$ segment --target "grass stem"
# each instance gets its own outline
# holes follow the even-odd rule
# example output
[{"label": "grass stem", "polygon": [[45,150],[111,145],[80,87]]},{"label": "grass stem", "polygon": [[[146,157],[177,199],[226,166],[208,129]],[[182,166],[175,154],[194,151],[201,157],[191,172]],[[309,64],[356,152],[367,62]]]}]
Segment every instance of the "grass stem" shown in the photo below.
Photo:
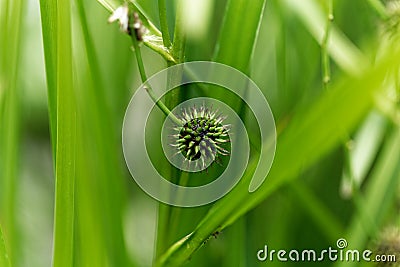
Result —
[{"label": "grass stem", "polygon": [[132,40],[134,48],[138,66],[142,82],[145,83],[145,88],[150,97],[160,109],[166,116],[171,118],[176,125],[181,125],[181,121],[174,115],[162,101],[158,99],[157,98],[151,86],[147,83],[146,84],[147,79],[147,75],[146,75],[142,57],[141,54],[139,44],[137,38],[136,40],[136,36],[132,35]]},{"label": "grass stem", "polygon": [[177,5],[174,33],[174,38],[172,48],[172,54],[173,58],[175,58],[178,63],[180,63],[184,61],[184,57],[186,41],[186,36],[184,28],[184,25],[185,11],[183,7],[183,1],[185,0],[178,0]]},{"label": "grass stem", "polygon": [[[159,208],[157,232],[156,249],[155,257],[154,261],[157,262],[164,252],[165,253],[168,247],[174,239],[176,235],[176,222],[179,221],[180,213],[180,208],[176,208],[160,203]],[[172,48],[170,43],[171,53],[176,62],[167,61],[168,66],[170,66],[183,62],[185,45],[185,35],[182,24],[183,22],[184,12],[181,0],[179,0],[175,19],[174,38]],[[176,90],[172,90],[166,97],[166,104],[170,107],[175,107],[182,99],[182,92],[177,88]],[[182,176],[182,172],[172,167],[171,166],[170,174],[172,183],[180,184]],[[167,81],[168,85],[173,84],[180,78],[178,72],[174,71],[168,73]],[[162,27],[167,27],[163,23],[167,24],[167,17],[160,18]],[[163,37],[167,29],[162,29]],[[168,44],[164,42],[166,47]],[[162,0],[158,1],[161,2],[165,2]]]},{"label": "grass stem", "polygon": [[171,46],[171,42],[168,25],[167,16],[166,1],[164,0],[158,0],[159,17],[160,21],[161,30],[163,39],[163,43],[165,47],[170,48]]}]

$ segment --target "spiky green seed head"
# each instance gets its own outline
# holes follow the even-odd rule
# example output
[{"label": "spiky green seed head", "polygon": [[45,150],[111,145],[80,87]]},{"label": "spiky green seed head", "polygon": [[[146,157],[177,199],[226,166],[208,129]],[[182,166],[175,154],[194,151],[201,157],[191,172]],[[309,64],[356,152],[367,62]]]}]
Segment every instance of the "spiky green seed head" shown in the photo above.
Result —
[{"label": "spiky green seed head", "polygon": [[179,117],[182,122],[182,126],[177,126],[175,129],[177,132],[173,146],[177,148],[177,153],[182,153],[185,158],[189,163],[199,160],[202,162],[203,167],[207,161],[216,161],[220,155],[229,155],[229,151],[224,147],[226,143],[230,142],[228,131],[229,131],[228,126],[223,124],[225,118],[218,115],[204,106],[201,106],[197,108],[195,106],[189,109],[184,109]]}]

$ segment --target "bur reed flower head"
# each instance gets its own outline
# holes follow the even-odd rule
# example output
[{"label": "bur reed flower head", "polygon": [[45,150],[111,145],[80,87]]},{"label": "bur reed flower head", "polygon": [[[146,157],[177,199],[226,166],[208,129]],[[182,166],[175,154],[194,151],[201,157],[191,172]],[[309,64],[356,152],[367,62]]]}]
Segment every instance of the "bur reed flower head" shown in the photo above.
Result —
[{"label": "bur reed flower head", "polygon": [[176,126],[175,129],[176,134],[173,135],[174,139],[172,146],[176,147],[178,153],[182,153],[188,163],[197,162],[194,164],[201,164],[204,169],[207,161],[218,161],[219,156],[224,156],[229,155],[229,151],[224,148],[224,144],[230,142],[228,133],[229,129],[229,125],[224,125],[223,121],[227,118],[222,116],[202,105],[199,107],[194,106],[191,108],[183,109],[180,116],[177,117],[182,121],[182,126]]}]

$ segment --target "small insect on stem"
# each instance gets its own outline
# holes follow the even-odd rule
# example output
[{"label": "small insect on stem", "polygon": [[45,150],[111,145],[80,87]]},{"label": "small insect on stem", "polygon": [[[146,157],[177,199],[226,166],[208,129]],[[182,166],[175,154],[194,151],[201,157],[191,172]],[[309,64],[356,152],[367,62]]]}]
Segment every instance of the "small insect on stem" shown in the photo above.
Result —
[{"label": "small insect on stem", "polygon": [[212,232],[212,235],[215,239],[219,236],[221,232],[217,230],[217,232],[216,230],[213,234]]},{"label": "small insect on stem", "polygon": [[135,35],[136,39],[139,41],[143,41],[143,35],[145,31],[145,29],[143,25],[141,20],[140,19],[139,14],[136,12],[134,12],[133,15],[133,28]]},{"label": "small insect on stem", "polygon": [[203,245],[204,245],[212,238],[210,237],[214,237],[216,240],[217,238],[221,233],[221,232],[217,230],[218,231],[213,232],[207,239],[203,241]]},{"label": "small insect on stem", "polygon": [[137,12],[133,12],[131,17],[130,14],[129,16],[130,12],[129,8],[127,5],[125,5],[118,7],[109,18],[107,22],[111,23],[115,21],[118,21],[121,31],[122,31],[132,36],[133,33],[135,37],[136,37],[137,41],[143,41],[143,36],[146,32],[146,29],[143,24]]}]

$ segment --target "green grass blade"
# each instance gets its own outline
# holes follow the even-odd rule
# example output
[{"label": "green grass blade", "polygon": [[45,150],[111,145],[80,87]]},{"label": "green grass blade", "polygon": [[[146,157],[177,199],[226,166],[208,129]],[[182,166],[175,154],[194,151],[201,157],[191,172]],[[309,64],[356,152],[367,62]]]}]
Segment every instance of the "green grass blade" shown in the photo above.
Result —
[{"label": "green grass blade", "polygon": [[10,267],[10,264],[6,249],[4,240],[2,230],[0,225],[0,266],[9,267]]},{"label": "green grass blade", "polygon": [[184,13],[185,13],[183,2],[185,0],[178,0],[177,2],[175,23],[174,34],[174,38],[172,46],[172,52],[171,50],[172,55],[176,62],[176,63],[180,63],[184,62],[185,49],[186,41],[186,34],[184,24],[186,23],[185,21],[185,17]]},{"label": "green grass blade", "polygon": [[166,0],[158,0],[159,17],[160,21],[161,28],[163,39],[163,43],[165,47],[171,47],[171,42],[169,30],[168,25],[167,15],[167,11]]},{"label": "green grass blade", "polygon": [[[250,4],[244,0],[228,0],[223,23],[217,43],[215,48],[213,60],[233,67],[250,76],[251,72],[251,64],[252,56],[254,52],[266,2],[265,0],[259,1],[255,1]],[[237,111],[240,117],[244,119],[246,110],[244,102],[237,98],[230,99],[223,95],[227,92],[220,91],[220,93],[215,94],[214,97],[222,99]],[[247,87],[242,89],[247,91]]]},{"label": "green grass blade", "polygon": [[386,54],[385,60],[375,68],[370,70],[363,75],[362,79],[353,79],[334,87],[315,103],[311,106],[298,111],[291,120],[288,126],[278,139],[277,149],[273,166],[267,179],[258,190],[253,193],[249,194],[247,190],[250,179],[255,168],[255,159],[248,164],[248,170],[238,185],[226,196],[214,205],[208,214],[199,224],[195,231],[172,246],[160,261],[159,266],[177,266],[188,260],[191,256],[213,232],[223,229],[234,222],[240,217],[258,204],[283,184],[297,177],[300,171],[310,166],[336,146],[341,144],[344,137],[347,133],[352,131],[369,109],[372,103],[374,90],[380,86],[389,69],[398,64],[393,59],[400,55],[398,51],[391,51]]},{"label": "green grass blade", "polygon": [[[124,176],[119,164],[119,143],[116,142],[118,133],[114,131],[111,113],[106,97],[106,90],[103,81],[98,58],[95,52],[95,44],[89,28],[84,4],[80,1],[76,1],[83,37],[81,46],[85,55],[79,59],[77,78],[80,82],[79,97],[82,101],[81,111],[82,129],[79,136],[82,140],[86,151],[80,153],[79,161],[83,165],[81,169],[84,173],[79,173],[83,180],[79,184],[79,198],[81,203],[88,202],[85,206],[95,208],[93,210],[82,208],[82,218],[79,222],[81,229],[87,229],[90,224],[97,223],[100,227],[95,231],[80,231],[80,239],[84,243],[87,237],[93,240],[100,239],[101,244],[93,244],[95,251],[90,247],[81,247],[84,252],[82,256],[89,262],[92,258],[91,254],[99,255],[103,249],[112,266],[130,266],[125,246],[122,225],[124,198]],[[85,192],[90,188],[95,188],[92,199],[87,199]],[[99,167],[93,166],[96,170],[88,172],[85,168],[90,170],[91,163],[87,159],[95,159],[95,164]],[[99,265],[107,266],[107,262],[103,262]],[[91,219],[85,213],[93,214]]]},{"label": "green grass blade", "polygon": [[50,125],[50,129],[53,152],[54,162],[55,164],[56,154],[57,132],[57,119],[56,115],[57,105],[57,76],[54,74],[57,73],[57,21],[53,18],[57,18],[57,3],[45,0],[40,0],[40,8],[42,28],[43,41],[45,62],[48,93],[48,105]]},{"label": "green grass blade", "polygon": [[266,1],[264,0],[254,1],[250,4],[245,0],[230,0],[228,1],[223,24],[215,51],[214,60],[218,62],[232,66],[249,75],[251,58],[256,42],[259,28]]},{"label": "green grass blade", "polygon": [[10,260],[13,265],[18,265],[19,263],[20,242],[18,237],[19,231],[17,224],[16,204],[17,202],[17,192],[19,188],[19,171],[21,132],[21,98],[19,65],[20,61],[22,33],[22,25],[25,9],[21,0],[14,1],[4,1],[0,2],[1,21],[3,22],[1,33],[2,49],[0,52],[0,158],[0,218],[4,230],[7,235],[7,243],[9,251]]},{"label": "green grass blade", "polygon": [[76,133],[76,109],[73,76],[72,49],[71,32],[70,1],[62,1],[51,4],[58,5],[54,7],[57,11],[53,20],[57,20],[57,37],[56,41],[57,61],[57,68],[56,72],[52,71],[51,75],[56,75],[57,101],[57,132],[56,155],[56,172],[55,207],[53,266],[59,267],[66,266],[73,266],[74,230],[74,189],[75,179]]}]

